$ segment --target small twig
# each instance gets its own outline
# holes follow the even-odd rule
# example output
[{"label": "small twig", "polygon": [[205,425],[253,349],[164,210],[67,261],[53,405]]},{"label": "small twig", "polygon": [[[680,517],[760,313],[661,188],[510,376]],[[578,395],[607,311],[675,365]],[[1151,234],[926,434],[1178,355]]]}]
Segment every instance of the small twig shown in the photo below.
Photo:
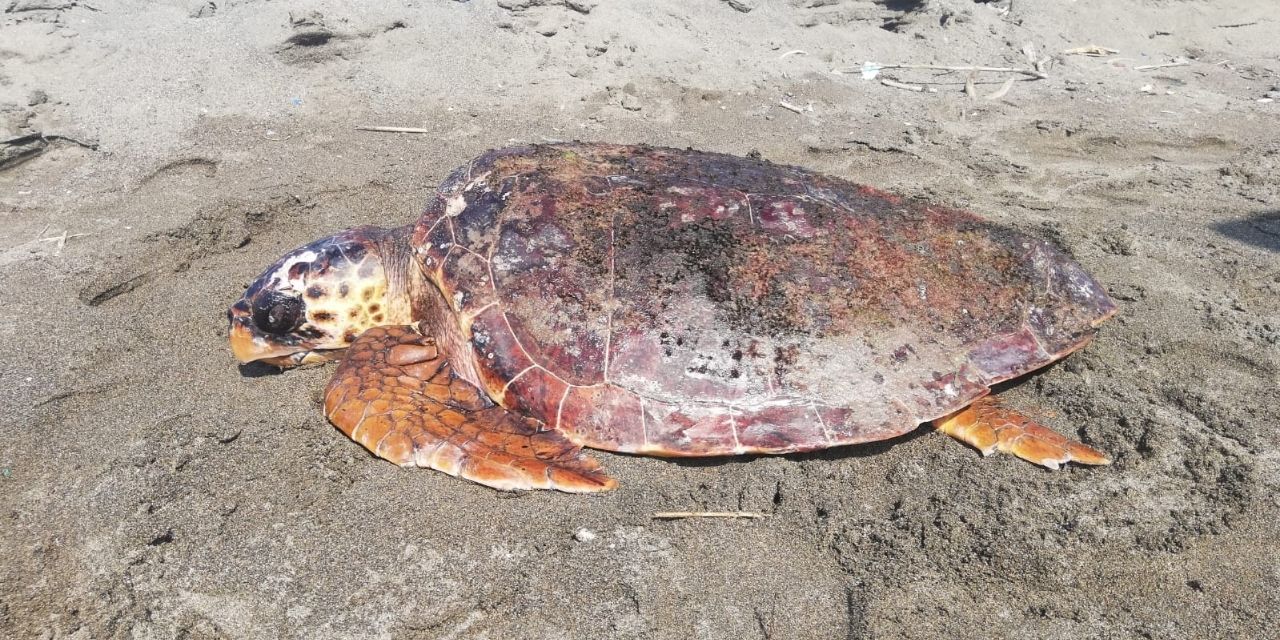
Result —
[{"label": "small twig", "polygon": [[1065,55],[1083,55],[1097,57],[1115,54],[1119,54],[1118,50],[1107,47],[1092,44],[1086,46],[1073,48],[1064,50],[1061,53]]},{"label": "small twig", "polygon": [[908,90],[918,92],[925,92],[925,87],[918,85],[912,85],[884,78],[881,78],[880,81],[882,85]]},{"label": "small twig", "polygon": [[65,245],[66,240],[93,235],[90,233],[82,233],[70,234],[64,230],[61,234],[53,236],[39,238],[38,242],[57,242],[60,248]]},{"label": "small twig", "polygon": [[1184,58],[1180,58],[1172,62],[1152,65],[1145,65],[1133,67],[1134,70],[1142,71],[1173,67],[1186,66],[1190,64],[1190,61]]},{"label": "small twig", "polygon": [[652,518],[668,520],[694,518],[736,518],[755,519],[768,518],[769,514],[757,512],[735,511],[737,512],[662,512],[654,513]]},{"label": "small twig", "polygon": [[99,150],[99,144],[95,142],[85,142],[72,137],[54,134],[51,134],[42,136],[47,140],[59,140],[72,143],[81,147],[95,151]]},{"label": "small twig", "polygon": [[[886,64],[868,63],[879,69],[903,69],[980,72],[1013,73],[1027,75],[1041,79],[1048,79],[1047,74],[1030,69],[1003,67],[967,66],[930,65],[922,64]],[[862,73],[862,68],[853,70],[834,70],[838,73]]]},{"label": "small twig", "polygon": [[420,128],[381,126],[363,126],[355,126],[355,130],[379,132],[404,133],[429,134],[431,130]]},{"label": "small twig", "polygon": [[805,109],[784,100],[779,102],[779,106],[799,114],[803,114]]},{"label": "small twig", "polygon": [[42,131],[0,141],[0,144],[9,145],[21,145],[37,141],[47,144],[51,141],[55,140],[66,141],[91,150],[98,150],[99,146],[97,143],[90,143],[82,141],[72,137],[55,134],[44,134]]},{"label": "small twig", "polygon": [[[37,238],[36,242],[51,242],[56,244],[51,255],[59,256],[64,248],[68,240],[91,235],[91,233],[83,233],[69,234],[65,229],[61,234],[53,236]],[[40,235],[44,234],[43,230]]]},{"label": "small twig", "polygon": [[778,60],[784,59],[790,56],[795,55],[808,55],[806,51],[802,50],[791,50],[780,55]]}]

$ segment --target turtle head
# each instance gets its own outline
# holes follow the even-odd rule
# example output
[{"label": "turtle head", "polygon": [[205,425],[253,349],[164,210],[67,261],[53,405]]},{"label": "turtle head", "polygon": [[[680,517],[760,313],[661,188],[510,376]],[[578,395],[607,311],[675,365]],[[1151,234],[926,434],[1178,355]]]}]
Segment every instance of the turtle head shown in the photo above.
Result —
[{"label": "turtle head", "polygon": [[294,250],[270,266],[250,284],[242,296],[228,311],[231,347],[235,357],[243,363],[258,361],[284,368],[325,361],[336,357],[364,331],[375,326],[411,323],[408,297],[401,287],[393,287],[387,265],[405,252],[388,250],[396,245],[395,236],[399,231],[370,227],[361,227],[341,232]]}]

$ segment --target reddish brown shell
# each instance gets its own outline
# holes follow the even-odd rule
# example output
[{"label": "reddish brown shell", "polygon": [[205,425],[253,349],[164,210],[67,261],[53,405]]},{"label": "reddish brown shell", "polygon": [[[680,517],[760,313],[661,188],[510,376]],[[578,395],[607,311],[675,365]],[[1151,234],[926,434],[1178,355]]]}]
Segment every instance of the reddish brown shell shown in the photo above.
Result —
[{"label": "reddish brown shell", "polygon": [[987,392],[989,385],[1043,366],[1082,346],[1116,308],[1098,283],[1053,246],[953,209],[908,201],[880,191],[796,168],[726,155],[648,147],[569,144],[514,148],[487,153],[448,177],[415,230],[414,239],[425,270],[444,294],[469,339],[475,362],[475,375],[497,401],[540,418],[588,447],[665,455],[703,455],[800,451],[888,438],[961,408]]}]

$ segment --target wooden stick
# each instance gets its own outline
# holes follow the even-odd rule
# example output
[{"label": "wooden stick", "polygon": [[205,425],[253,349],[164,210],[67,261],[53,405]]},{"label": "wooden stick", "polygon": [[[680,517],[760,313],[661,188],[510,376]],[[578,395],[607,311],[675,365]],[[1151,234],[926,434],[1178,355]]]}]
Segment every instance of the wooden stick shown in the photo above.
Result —
[{"label": "wooden stick", "polygon": [[803,114],[805,110],[801,107],[790,103],[784,100],[779,102],[779,106],[798,114]]},{"label": "wooden stick", "polygon": [[1092,44],[1086,46],[1067,49],[1060,52],[1065,55],[1085,55],[1094,57],[1098,57],[1106,55],[1119,54],[1118,50],[1107,47]]},{"label": "wooden stick", "polygon": [[40,238],[36,241],[43,242],[57,242],[60,248],[64,245],[66,241],[77,238],[92,235],[91,233],[83,233],[69,234],[65,231],[60,235]]},{"label": "wooden stick", "polygon": [[[967,66],[930,65],[918,64],[872,64],[879,69],[909,69],[955,71],[989,72],[1000,73],[1014,73],[1031,76],[1041,79],[1048,78],[1047,74],[1030,69],[1003,67]],[[862,68],[852,70],[836,70],[837,73],[862,73]]]},{"label": "wooden stick", "polygon": [[354,128],[363,131],[383,132],[402,133],[407,133],[426,134],[433,132],[427,129],[406,127],[374,126],[361,125]]},{"label": "wooden stick", "polygon": [[23,145],[35,141],[39,141],[47,145],[52,140],[60,140],[72,143],[91,150],[98,150],[99,146],[97,143],[89,142],[85,142],[72,137],[55,134],[46,134],[42,132],[36,132],[31,134],[27,134],[13,138],[0,141],[0,144],[9,145]]},{"label": "wooden stick", "polygon": [[1190,61],[1185,59],[1179,59],[1172,62],[1152,65],[1135,66],[1134,69],[1140,71],[1158,69],[1171,67],[1186,66],[1190,64]]},{"label": "wooden stick", "polygon": [[912,85],[895,81],[890,79],[882,78],[880,81],[882,85],[903,89],[917,92],[921,92],[925,91],[925,87],[917,85]]},{"label": "wooden stick", "polygon": [[735,512],[659,512],[652,515],[653,519],[662,519],[667,520],[693,518],[735,518],[758,519],[770,517],[768,513],[737,511]]}]

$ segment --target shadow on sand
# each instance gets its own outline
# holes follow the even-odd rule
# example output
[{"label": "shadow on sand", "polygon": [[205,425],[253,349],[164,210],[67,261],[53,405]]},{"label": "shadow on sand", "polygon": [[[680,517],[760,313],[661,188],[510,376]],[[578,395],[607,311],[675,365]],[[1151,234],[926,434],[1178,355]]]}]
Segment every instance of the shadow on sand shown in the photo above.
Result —
[{"label": "shadow on sand", "polygon": [[1271,210],[1258,213],[1248,218],[1217,223],[1213,225],[1213,229],[1219,233],[1234,240],[1275,252],[1280,253],[1280,210]]},{"label": "shadow on sand", "polygon": [[[785,458],[796,461],[819,460],[837,460],[853,458],[865,458],[883,454],[894,447],[933,433],[934,429],[931,423],[927,422],[901,435],[884,440],[839,446],[800,453],[782,454]],[[675,457],[663,459],[677,465],[691,467],[712,467],[739,464],[766,456],[762,454],[747,454],[749,455],[713,457]],[[991,389],[991,395],[997,395],[1004,391],[1018,387],[1058,366],[1061,361],[1057,361],[1047,366],[1014,379],[996,384]],[[623,453],[615,453],[615,455],[632,455]]]}]

